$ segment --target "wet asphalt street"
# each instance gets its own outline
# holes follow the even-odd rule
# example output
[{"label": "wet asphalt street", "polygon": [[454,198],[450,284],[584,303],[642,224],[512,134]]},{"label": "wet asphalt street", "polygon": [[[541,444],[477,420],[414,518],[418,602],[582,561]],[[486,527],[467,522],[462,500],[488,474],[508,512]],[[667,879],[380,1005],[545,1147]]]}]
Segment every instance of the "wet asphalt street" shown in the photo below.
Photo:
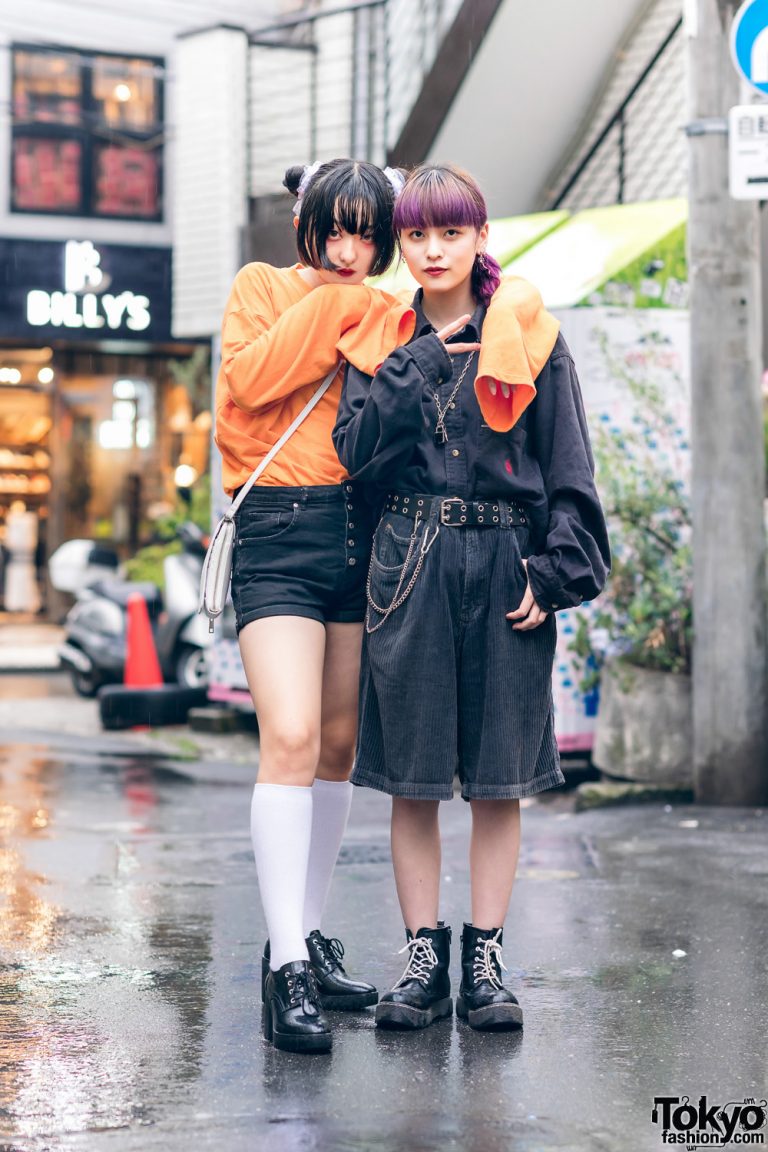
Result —
[{"label": "wet asphalt street", "polygon": [[[648,806],[574,814],[568,797],[526,806],[520,874],[506,931],[505,959],[525,1012],[525,1035],[479,1035],[453,1019],[416,1034],[376,1032],[372,1012],[334,1016],[334,1050],[325,1057],[278,1054],[260,1036],[259,956],[264,934],[248,837],[248,787],[192,782],[160,762],[58,750],[52,746],[9,745],[0,750],[0,1148],[5,1152],[128,1152],[225,1149],[229,1152],[443,1152],[645,1151],[665,1146],[651,1115],[655,1095],[707,1096],[712,1104],[765,1096],[768,1085],[768,816],[760,812]],[[325,929],[344,938],[349,969],[387,988],[402,971],[400,922],[389,864],[386,798],[358,789]],[[461,922],[468,911],[467,808],[458,799],[441,807],[444,833],[444,916],[454,927],[454,975]]]}]

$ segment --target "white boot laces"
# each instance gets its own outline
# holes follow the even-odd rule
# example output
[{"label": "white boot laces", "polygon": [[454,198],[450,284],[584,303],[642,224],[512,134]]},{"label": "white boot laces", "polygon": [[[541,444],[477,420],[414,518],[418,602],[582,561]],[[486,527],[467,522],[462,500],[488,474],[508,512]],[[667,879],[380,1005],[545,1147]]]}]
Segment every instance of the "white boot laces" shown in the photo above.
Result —
[{"label": "white boot laces", "polygon": [[414,979],[426,985],[431,974],[431,970],[437,966],[438,960],[429,938],[423,937],[415,937],[407,942],[404,948],[399,950],[398,955],[410,950],[410,955],[404,973],[393,987],[394,991],[408,981]]},{"label": "white boot laces", "polygon": [[502,946],[499,942],[500,928],[494,936],[490,936],[477,943],[473,975],[476,982],[490,982],[492,986],[500,989],[504,986],[496,967],[496,962],[500,969],[507,970],[502,959]]}]

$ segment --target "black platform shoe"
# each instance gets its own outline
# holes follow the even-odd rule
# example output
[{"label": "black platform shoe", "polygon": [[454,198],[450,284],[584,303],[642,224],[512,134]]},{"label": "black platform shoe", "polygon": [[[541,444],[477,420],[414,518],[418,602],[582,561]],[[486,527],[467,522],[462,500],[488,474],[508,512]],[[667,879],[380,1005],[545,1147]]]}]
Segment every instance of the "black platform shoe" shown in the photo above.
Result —
[{"label": "black platform shoe", "polygon": [[468,1022],[471,1027],[478,1030],[501,1031],[523,1028],[523,1014],[517,999],[502,983],[501,971],[504,966],[501,958],[503,929],[480,930],[466,923],[461,938],[462,948],[462,979],[457,1004],[457,1015]]},{"label": "black platform shoe", "polygon": [[450,994],[450,980],[449,973],[451,930],[441,922],[436,929],[421,928],[414,937],[408,932],[408,941],[403,951],[409,950],[410,954],[404,973],[392,989],[381,998],[375,1013],[376,1026],[384,1028],[419,1029],[426,1027],[439,1018],[451,1015],[453,1006]]},{"label": "black platform shoe", "polygon": [[275,972],[269,971],[266,981],[263,1009],[263,1035],[275,1048],[286,1051],[302,1053],[316,1053],[329,1051],[332,1046],[332,1035],[327,1021],[323,1015],[319,1003],[316,985],[310,964],[306,961],[288,962]]},{"label": "black platform shoe", "polygon": [[[374,986],[365,982],[351,979],[346,973],[341,962],[344,955],[344,948],[339,940],[324,937],[319,930],[314,930],[306,939],[310,962],[317,985],[321,1007],[327,1010],[356,1011],[377,1004],[378,992]],[[269,970],[270,944],[267,940],[262,959],[262,996],[263,1000],[266,977]]]}]

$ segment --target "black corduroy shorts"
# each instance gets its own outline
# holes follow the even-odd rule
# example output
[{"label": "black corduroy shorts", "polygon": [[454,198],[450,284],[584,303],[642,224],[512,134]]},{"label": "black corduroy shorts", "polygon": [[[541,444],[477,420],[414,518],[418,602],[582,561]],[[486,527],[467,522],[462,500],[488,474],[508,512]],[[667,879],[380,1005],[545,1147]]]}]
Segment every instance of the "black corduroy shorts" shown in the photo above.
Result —
[{"label": "black corduroy shorts", "polygon": [[326,623],[362,622],[365,608],[365,583],[373,526],[372,514],[358,487],[348,481],[338,485],[299,487],[254,486],[236,514],[236,532],[232,576],[232,595],[238,633],[253,620],[282,615],[300,616]]},{"label": "black corduroy shorts", "polygon": [[[508,525],[505,512],[498,527],[454,527],[440,524],[440,500],[434,500],[425,518],[414,527],[414,520],[387,510],[378,525],[371,555],[369,590],[377,609],[368,604],[362,660],[359,737],[352,782],[400,797],[429,800],[450,800],[457,771],[464,799],[515,799],[563,784],[553,724],[552,675],[556,636],[554,615],[531,632],[516,632],[504,615],[520,606],[527,582],[522,560],[529,552],[529,527]],[[387,607],[401,598],[421,558],[421,567],[408,595],[388,616]]]}]

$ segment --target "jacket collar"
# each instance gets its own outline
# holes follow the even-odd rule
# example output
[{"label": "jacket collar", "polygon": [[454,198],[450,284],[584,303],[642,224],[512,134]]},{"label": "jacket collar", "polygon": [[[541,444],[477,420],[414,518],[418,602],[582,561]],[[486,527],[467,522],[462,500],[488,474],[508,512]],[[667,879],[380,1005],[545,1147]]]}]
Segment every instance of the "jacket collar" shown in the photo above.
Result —
[{"label": "jacket collar", "polygon": [[[478,303],[469,322],[462,330],[449,339],[451,340],[464,343],[476,342],[480,340],[486,307]],[[416,317],[414,336],[419,337],[437,331],[426,316],[423,309],[423,290],[419,288],[414,297],[412,306]]]}]

